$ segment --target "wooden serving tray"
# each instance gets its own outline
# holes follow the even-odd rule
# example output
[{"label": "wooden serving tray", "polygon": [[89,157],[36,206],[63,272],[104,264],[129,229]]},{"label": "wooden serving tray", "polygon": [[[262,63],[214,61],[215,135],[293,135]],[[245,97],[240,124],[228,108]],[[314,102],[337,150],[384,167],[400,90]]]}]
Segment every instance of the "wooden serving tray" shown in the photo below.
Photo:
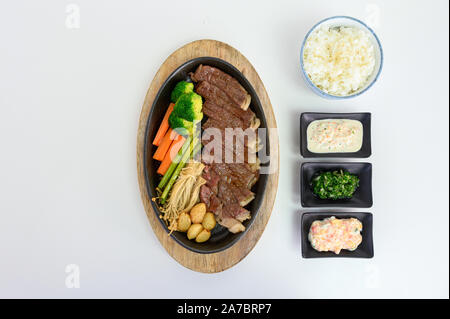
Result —
[{"label": "wooden serving tray", "polygon": [[[146,187],[146,181],[144,170],[143,154],[147,120],[156,94],[164,82],[175,69],[184,63],[194,58],[207,56],[219,58],[228,62],[241,71],[254,88],[262,104],[268,128],[277,128],[276,122],[271,104],[268,95],[258,74],[248,60],[238,51],[225,43],[213,40],[199,40],[190,43],[173,52],[164,62],[156,74],[148,90],[142,109],[139,122],[137,141],[137,165],[139,185],[142,199],[148,219],[157,237],[163,246],[174,259],[184,266],[195,271],[207,273],[214,273],[222,271],[231,267],[239,262],[251,251],[262,234],[269,219],[275,200],[278,184],[279,171],[278,167],[275,172],[269,175],[262,204],[259,211],[250,227],[240,239],[231,247],[223,251],[210,254],[202,254],[193,252],[183,247],[170,237],[159,221],[157,215],[153,209]],[[271,163],[278,166],[279,161],[279,151],[278,134],[270,136],[270,153]]]}]

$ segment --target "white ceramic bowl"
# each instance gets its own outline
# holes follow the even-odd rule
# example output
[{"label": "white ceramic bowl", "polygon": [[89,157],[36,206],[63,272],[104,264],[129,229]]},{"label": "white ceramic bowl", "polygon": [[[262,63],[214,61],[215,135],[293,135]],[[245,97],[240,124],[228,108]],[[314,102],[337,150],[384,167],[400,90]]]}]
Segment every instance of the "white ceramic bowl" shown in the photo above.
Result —
[{"label": "white ceramic bowl", "polygon": [[[328,99],[346,99],[358,96],[367,91],[377,80],[381,72],[383,64],[383,52],[382,47],[378,38],[371,28],[367,26],[364,22],[354,18],[346,16],[335,16],[323,20],[316,24],[306,35],[301,48],[300,61],[302,73],[309,87],[318,95]],[[345,26],[354,27],[365,30],[369,36],[369,37],[372,42],[375,49],[375,67],[373,72],[364,86],[363,86],[357,91],[350,95],[340,96],[330,94],[323,91],[314,84],[306,73],[304,67],[303,54],[304,56],[304,46],[311,33],[322,26],[331,27]]]}]

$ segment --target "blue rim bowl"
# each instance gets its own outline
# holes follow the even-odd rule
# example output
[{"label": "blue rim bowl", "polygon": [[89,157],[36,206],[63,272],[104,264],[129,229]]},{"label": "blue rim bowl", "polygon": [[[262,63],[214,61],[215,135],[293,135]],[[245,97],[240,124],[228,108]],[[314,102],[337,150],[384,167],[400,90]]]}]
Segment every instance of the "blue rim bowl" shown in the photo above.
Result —
[{"label": "blue rim bowl", "polygon": [[[362,94],[372,87],[379,77],[383,66],[383,50],[379,39],[373,30],[363,22],[355,18],[347,16],[334,16],[322,20],[316,24],[309,30],[304,39],[301,47],[300,56],[300,63],[303,76],[309,87],[318,95],[327,99],[339,100],[353,98]],[[304,68],[304,46],[311,33],[324,24],[332,26],[357,26],[364,30],[368,31],[369,34],[375,47],[376,64],[374,72],[371,76],[371,80],[366,83],[361,89],[351,95],[341,96],[333,95],[325,92],[319,88],[311,81]],[[338,21],[342,21],[339,24]]]}]

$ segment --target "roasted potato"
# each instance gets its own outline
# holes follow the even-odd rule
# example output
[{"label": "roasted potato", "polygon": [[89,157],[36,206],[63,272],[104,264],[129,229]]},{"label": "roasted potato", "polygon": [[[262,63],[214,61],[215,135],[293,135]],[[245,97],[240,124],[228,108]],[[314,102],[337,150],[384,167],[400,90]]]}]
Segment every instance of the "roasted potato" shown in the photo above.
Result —
[{"label": "roasted potato", "polygon": [[189,228],[187,232],[187,236],[189,240],[191,240],[197,237],[199,233],[203,230],[203,226],[201,224],[195,223],[189,227]]},{"label": "roasted potato", "polygon": [[191,209],[190,214],[191,220],[193,224],[201,224],[205,215],[206,211],[206,206],[204,203],[200,203],[198,204],[197,204]]},{"label": "roasted potato", "polygon": [[195,240],[196,242],[201,243],[206,242],[210,237],[211,236],[211,232],[208,230],[207,229],[203,229],[196,237]]},{"label": "roasted potato", "polygon": [[206,213],[203,219],[202,224],[202,225],[206,230],[211,231],[216,225],[216,220],[214,214],[210,212],[209,212],[207,213]]},{"label": "roasted potato", "polygon": [[188,230],[191,225],[191,219],[188,213],[181,213],[178,218],[177,226],[177,230],[183,232],[189,231]]}]

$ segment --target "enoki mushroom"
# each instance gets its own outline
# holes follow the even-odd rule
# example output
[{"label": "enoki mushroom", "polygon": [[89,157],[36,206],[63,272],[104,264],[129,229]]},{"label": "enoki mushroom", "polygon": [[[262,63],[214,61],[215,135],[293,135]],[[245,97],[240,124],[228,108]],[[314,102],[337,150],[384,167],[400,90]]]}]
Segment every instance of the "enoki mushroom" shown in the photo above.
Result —
[{"label": "enoki mushroom", "polygon": [[173,187],[168,202],[161,210],[164,214],[161,218],[167,222],[170,233],[177,229],[177,221],[179,214],[190,211],[193,206],[199,201],[199,197],[200,187],[207,182],[200,176],[204,168],[204,164],[195,161],[191,161],[181,170],[180,174]]}]

